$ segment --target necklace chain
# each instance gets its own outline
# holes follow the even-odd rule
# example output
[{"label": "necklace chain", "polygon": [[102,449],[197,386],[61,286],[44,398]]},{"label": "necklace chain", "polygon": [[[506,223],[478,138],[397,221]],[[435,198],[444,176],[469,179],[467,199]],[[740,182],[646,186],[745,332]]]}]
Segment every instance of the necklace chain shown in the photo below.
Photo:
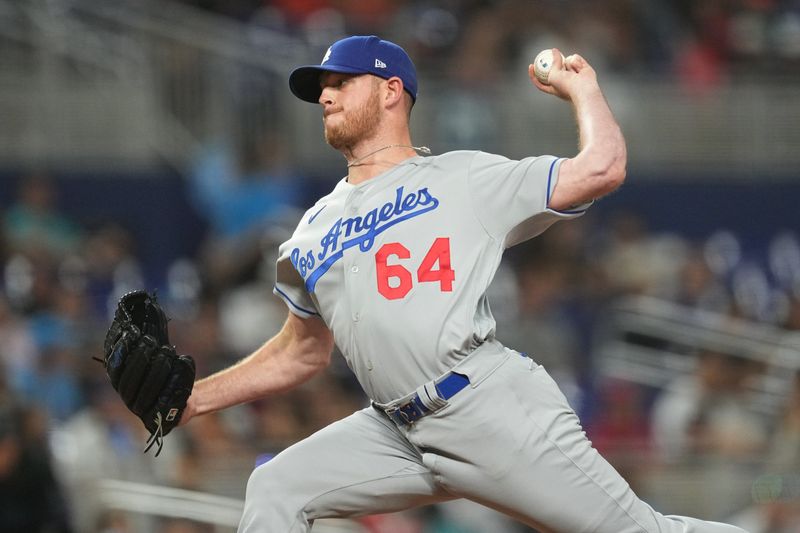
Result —
[{"label": "necklace chain", "polygon": [[347,168],[359,165],[362,161],[371,156],[377,153],[390,148],[403,147],[411,148],[418,152],[428,155],[431,153],[430,149],[424,146],[416,147],[411,145],[397,144],[391,144],[382,147],[352,161],[347,164]]}]

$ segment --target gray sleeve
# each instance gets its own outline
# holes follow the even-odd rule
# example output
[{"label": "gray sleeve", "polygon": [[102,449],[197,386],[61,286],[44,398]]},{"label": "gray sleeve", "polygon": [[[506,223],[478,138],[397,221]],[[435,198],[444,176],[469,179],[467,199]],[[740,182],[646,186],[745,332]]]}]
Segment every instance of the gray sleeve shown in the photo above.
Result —
[{"label": "gray sleeve", "polygon": [[290,258],[289,247],[285,242],[280,248],[280,254],[276,264],[276,281],[272,292],[282,299],[292,313],[302,318],[321,316],[314,301],[306,290],[304,281],[293,265]]},{"label": "gray sleeve", "polygon": [[557,181],[559,168],[563,159],[548,155],[526,158],[518,161],[492,154],[476,152],[469,166],[468,185],[475,215],[492,238],[502,241],[509,247],[540,234],[556,221],[567,218],[573,218],[582,215],[590,204],[586,204],[567,211],[558,211],[548,208],[547,204]]}]

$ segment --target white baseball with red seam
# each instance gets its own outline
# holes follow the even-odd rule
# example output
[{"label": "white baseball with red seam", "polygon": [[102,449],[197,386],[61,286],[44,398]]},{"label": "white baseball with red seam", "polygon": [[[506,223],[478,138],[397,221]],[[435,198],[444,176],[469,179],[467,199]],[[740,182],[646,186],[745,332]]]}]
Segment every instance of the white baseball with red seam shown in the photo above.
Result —
[{"label": "white baseball with red seam", "polygon": [[[534,65],[534,73],[537,79],[544,85],[548,85],[549,74],[554,62],[553,49],[545,49],[538,53],[533,63]],[[562,53],[562,65],[566,66],[566,62]]]}]

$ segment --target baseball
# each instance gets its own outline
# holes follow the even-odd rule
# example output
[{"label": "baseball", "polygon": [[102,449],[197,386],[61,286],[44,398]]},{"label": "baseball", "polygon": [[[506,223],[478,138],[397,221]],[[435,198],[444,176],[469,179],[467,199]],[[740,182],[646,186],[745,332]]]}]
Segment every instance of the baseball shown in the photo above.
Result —
[{"label": "baseball", "polygon": [[[552,67],[554,58],[552,49],[545,49],[538,53],[534,61],[534,73],[537,79],[544,85],[548,85],[549,74]],[[562,53],[562,62],[566,61]]]}]

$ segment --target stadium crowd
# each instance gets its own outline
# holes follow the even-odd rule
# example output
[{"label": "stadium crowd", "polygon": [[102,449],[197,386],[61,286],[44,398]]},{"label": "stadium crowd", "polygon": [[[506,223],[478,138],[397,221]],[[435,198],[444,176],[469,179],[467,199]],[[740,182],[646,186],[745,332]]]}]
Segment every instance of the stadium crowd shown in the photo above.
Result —
[{"label": "stadium crowd", "polygon": [[658,0],[654,1],[616,0],[593,2],[582,0],[474,0],[464,1],[384,0],[365,3],[354,0],[306,0],[301,2],[284,0],[179,0],[194,6],[255,25],[302,37],[323,50],[340,35],[369,33],[404,43],[422,72],[440,72],[454,79],[478,84],[504,76],[521,58],[526,61],[547,43],[572,43],[577,50],[592,50],[592,61],[607,72],[652,73],[678,73],[689,86],[705,87],[724,82],[729,77],[756,79],[764,74],[796,76],[800,59],[800,7],[795,0]]}]

